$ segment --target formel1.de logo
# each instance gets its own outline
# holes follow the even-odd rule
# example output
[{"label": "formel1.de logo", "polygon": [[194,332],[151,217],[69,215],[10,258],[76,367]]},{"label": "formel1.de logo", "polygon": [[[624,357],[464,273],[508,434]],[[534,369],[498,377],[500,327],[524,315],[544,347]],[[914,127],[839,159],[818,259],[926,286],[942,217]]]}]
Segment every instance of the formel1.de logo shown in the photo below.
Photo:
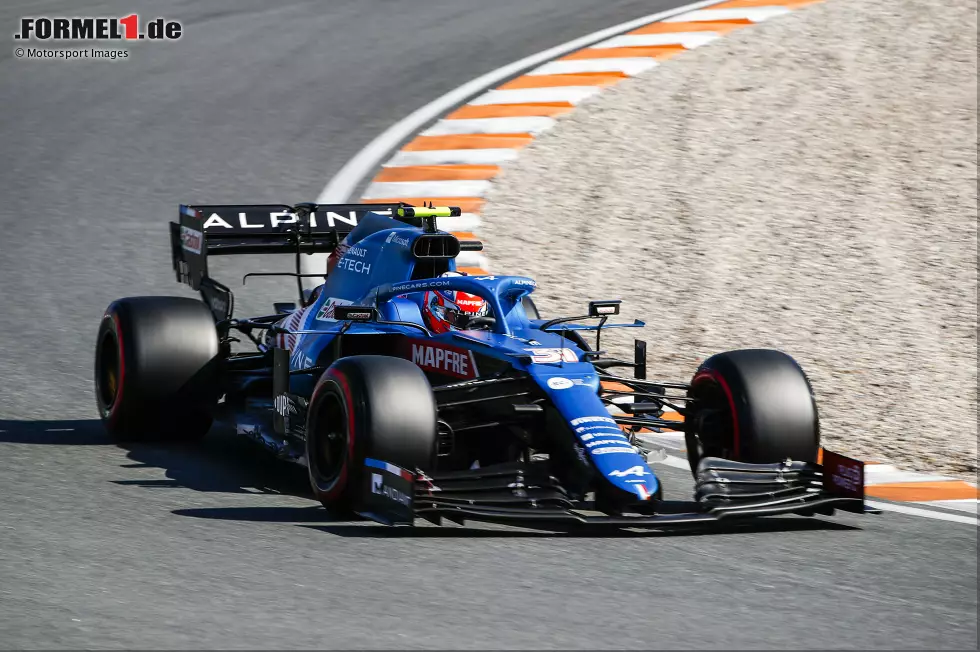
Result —
[{"label": "formel1.de logo", "polygon": [[163,18],[156,18],[141,25],[140,17],[136,13],[123,17],[21,17],[20,32],[13,34],[16,40],[46,40],[69,41],[112,40],[176,40],[181,37],[182,27],[180,21],[170,21]]}]

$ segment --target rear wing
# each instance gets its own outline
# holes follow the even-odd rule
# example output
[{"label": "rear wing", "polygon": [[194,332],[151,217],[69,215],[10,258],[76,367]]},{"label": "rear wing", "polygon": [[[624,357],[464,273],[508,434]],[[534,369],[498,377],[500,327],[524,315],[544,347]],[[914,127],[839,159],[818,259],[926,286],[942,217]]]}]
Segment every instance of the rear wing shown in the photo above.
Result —
[{"label": "rear wing", "polygon": [[279,205],[180,205],[179,221],[170,224],[173,263],[178,281],[186,283],[196,290],[208,275],[207,257],[217,255],[290,253],[295,254],[330,253],[364,216],[372,212],[390,216],[394,209],[402,208],[402,204],[355,204],[333,205],[302,204],[297,206]]},{"label": "rear wing", "polygon": [[371,213],[383,215],[418,226],[429,225],[435,230],[434,218],[438,216],[459,216],[459,208],[413,207],[404,203],[368,204],[326,204],[304,203],[295,205],[180,205],[179,222],[170,222],[172,261],[177,280],[200,292],[217,319],[229,319],[232,313],[233,298],[228,288],[209,277],[207,258],[216,255],[289,253],[296,256],[296,277],[300,281],[300,254],[331,253],[365,216]]}]

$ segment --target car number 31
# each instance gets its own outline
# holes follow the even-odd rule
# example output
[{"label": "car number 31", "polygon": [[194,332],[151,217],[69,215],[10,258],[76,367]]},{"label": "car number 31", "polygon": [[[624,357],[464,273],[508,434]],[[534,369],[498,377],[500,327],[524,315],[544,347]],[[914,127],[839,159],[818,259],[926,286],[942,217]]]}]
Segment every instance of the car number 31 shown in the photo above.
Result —
[{"label": "car number 31", "polygon": [[533,363],[538,364],[550,364],[562,362],[579,362],[578,358],[574,351],[568,348],[530,348],[524,349],[530,353]]}]

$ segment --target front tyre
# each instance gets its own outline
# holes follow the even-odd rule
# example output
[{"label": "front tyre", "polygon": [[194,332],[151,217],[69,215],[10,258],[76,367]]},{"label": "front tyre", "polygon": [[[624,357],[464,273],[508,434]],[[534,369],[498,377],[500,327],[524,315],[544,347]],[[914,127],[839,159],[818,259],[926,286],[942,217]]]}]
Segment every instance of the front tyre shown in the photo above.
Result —
[{"label": "front tyre", "polygon": [[211,412],[217,400],[218,337],[210,310],[201,301],[179,297],[132,297],[113,302],[105,312],[97,336],[94,373],[96,401],[100,416],[109,435],[117,441],[148,440],[183,440],[200,438],[209,430],[212,421]]},{"label": "front tyre", "polygon": [[311,397],[307,419],[307,457],[311,487],[315,496],[326,507],[334,511],[347,512],[354,510],[363,479],[365,458],[373,458],[393,464],[411,471],[432,469],[436,450],[436,407],[431,387],[422,371],[408,360],[384,356],[365,355],[342,358],[333,363],[322,375]]},{"label": "front tyre", "polygon": [[687,394],[695,400],[687,420],[692,428],[685,434],[689,461],[693,472],[703,457],[717,457],[750,463],[773,463],[788,459],[816,463],[819,449],[819,419],[811,386],[804,372],[794,359],[780,351],[761,349],[731,351],[714,355],[702,363],[693,377]]}]

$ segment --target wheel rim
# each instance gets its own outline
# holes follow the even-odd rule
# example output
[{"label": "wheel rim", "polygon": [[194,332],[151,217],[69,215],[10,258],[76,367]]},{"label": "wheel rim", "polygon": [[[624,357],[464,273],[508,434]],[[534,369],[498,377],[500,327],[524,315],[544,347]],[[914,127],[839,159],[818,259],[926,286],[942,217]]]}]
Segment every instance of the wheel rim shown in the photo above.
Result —
[{"label": "wheel rim", "polygon": [[705,374],[697,377],[691,386],[690,395],[696,399],[695,431],[704,456],[737,459],[735,436],[736,422],[728,397],[723,387],[711,375]]},{"label": "wheel rim", "polygon": [[116,401],[119,389],[120,369],[120,363],[116,338],[110,331],[103,336],[99,349],[99,362],[96,377],[97,389],[100,401],[107,411],[111,411]]},{"label": "wheel rim", "polygon": [[339,478],[347,462],[349,437],[346,415],[342,404],[337,396],[327,393],[323,398],[318,408],[315,423],[317,430],[311,461],[318,483],[326,487],[333,485]]}]

